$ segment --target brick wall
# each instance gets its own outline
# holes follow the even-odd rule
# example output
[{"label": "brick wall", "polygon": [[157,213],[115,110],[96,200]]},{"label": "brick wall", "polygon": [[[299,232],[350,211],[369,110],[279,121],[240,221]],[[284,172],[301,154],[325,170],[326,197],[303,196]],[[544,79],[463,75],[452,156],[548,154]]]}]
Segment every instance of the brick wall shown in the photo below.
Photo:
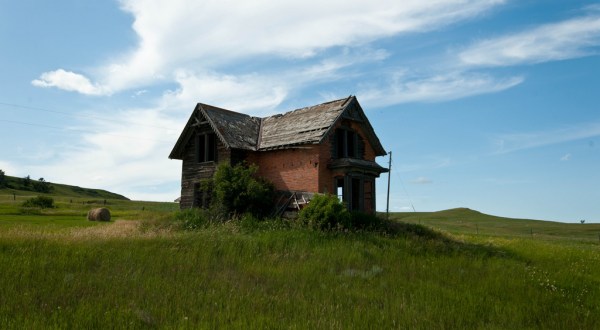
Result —
[{"label": "brick wall", "polygon": [[272,182],[277,190],[294,191],[318,192],[318,168],[320,167],[319,160],[319,145],[306,145],[298,148],[278,150],[264,151],[252,153],[248,156],[247,161],[258,165],[258,175]]}]

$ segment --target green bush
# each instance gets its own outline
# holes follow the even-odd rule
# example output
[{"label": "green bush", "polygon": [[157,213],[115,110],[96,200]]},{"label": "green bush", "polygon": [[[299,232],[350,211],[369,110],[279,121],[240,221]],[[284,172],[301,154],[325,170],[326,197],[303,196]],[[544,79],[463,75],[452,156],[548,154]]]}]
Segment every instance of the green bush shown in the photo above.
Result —
[{"label": "green bush", "polygon": [[53,208],[54,206],[54,202],[52,198],[43,196],[36,196],[38,197],[31,198],[23,202],[22,206],[25,207],[38,207],[43,209],[44,208]]},{"label": "green bush", "polygon": [[351,215],[344,204],[339,200],[337,196],[331,195],[314,195],[309,204],[299,212],[299,220],[310,228],[324,230],[338,229],[351,228]]},{"label": "green bush", "polygon": [[254,216],[261,218],[269,214],[273,208],[274,188],[272,184],[264,179],[256,176],[258,168],[256,165],[239,164],[233,167],[227,164],[221,164],[215,173],[212,185],[215,204],[220,205],[228,216],[236,217],[248,213]]}]

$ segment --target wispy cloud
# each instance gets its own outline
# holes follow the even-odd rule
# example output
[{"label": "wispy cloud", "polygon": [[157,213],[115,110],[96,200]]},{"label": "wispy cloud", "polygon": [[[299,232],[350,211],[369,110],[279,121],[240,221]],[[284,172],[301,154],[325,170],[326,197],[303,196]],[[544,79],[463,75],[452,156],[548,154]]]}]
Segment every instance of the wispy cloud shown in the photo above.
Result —
[{"label": "wispy cloud", "polygon": [[571,158],[571,153],[568,153],[566,154],[560,158],[560,161],[569,161]]},{"label": "wispy cloud", "polygon": [[418,177],[410,181],[409,182],[413,184],[430,184],[434,182],[430,179],[425,177]]},{"label": "wispy cloud", "polygon": [[590,123],[582,124],[578,126],[568,127],[545,131],[505,134],[497,136],[493,140],[496,147],[495,154],[501,154],[551,145],[599,136],[600,136],[600,122]]},{"label": "wispy cloud", "polygon": [[503,0],[486,0],[386,1],[334,0],[325,2],[316,0],[301,0],[276,2],[264,0],[232,4],[228,2],[202,2],[191,0],[156,1],[152,0],[120,0],[121,8],[134,17],[133,29],[140,40],[135,49],[94,70],[92,79],[82,74],[63,69],[46,72],[33,82],[35,86],[52,87],[92,95],[115,93],[126,89],[142,87],[163,79],[172,80],[176,78],[173,73],[185,66],[193,65],[201,70],[218,71],[232,62],[256,56],[271,57],[283,59],[301,59],[313,57],[325,50],[334,47],[361,47],[375,40],[404,33],[429,31],[463,20],[475,17],[503,3]]},{"label": "wispy cloud", "polygon": [[501,79],[496,78],[487,74],[463,72],[455,72],[447,74],[441,74],[423,78],[416,77],[412,77],[401,72],[395,75],[388,81],[383,84],[378,84],[373,86],[369,86],[357,93],[363,103],[375,106],[384,106],[394,104],[413,102],[436,102],[457,99],[487,93],[498,92],[515,86],[521,83],[525,78],[517,76]]},{"label": "wispy cloud", "polygon": [[[110,121],[89,118],[80,123],[80,129],[87,131],[68,145],[54,149],[53,156],[42,163],[35,161],[33,165],[22,164],[20,170],[43,177],[50,181],[113,190],[131,198],[170,201],[179,195],[179,188],[176,179],[181,166],[181,162],[170,160],[167,157],[181,130],[184,120],[175,120],[172,115],[166,115],[164,109],[131,109],[110,115],[115,119]],[[151,187],[163,187],[154,192]]]},{"label": "wispy cloud", "polygon": [[476,43],[459,53],[458,57],[463,64],[470,66],[483,66],[488,67],[538,63],[552,61],[562,60],[598,54],[600,50],[600,14],[596,11],[592,11],[589,15],[575,18],[555,23],[546,24],[513,34],[485,40]]}]

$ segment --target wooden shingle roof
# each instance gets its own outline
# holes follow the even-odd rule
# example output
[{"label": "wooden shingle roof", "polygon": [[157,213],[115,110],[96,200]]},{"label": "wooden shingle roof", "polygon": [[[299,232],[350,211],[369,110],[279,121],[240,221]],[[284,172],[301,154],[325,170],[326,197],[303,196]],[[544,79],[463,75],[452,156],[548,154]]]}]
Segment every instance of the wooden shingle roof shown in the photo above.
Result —
[{"label": "wooden shingle roof", "polygon": [[319,143],[344,110],[344,105],[348,99],[341,99],[303,108],[265,118],[262,121],[260,138],[258,145],[258,150],[267,150],[302,144],[314,144]]},{"label": "wooden shingle roof", "polygon": [[169,159],[182,159],[183,150],[193,134],[194,126],[206,120],[227,148],[232,148],[256,151],[288,148],[296,145],[309,144],[319,144],[325,139],[332,128],[339,119],[343,117],[359,121],[362,125],[367,138],[378,156],[387,154],[381,144],[355,96],[351,96],[347,98],[327,102],[263,118],[259,118],[204,104],[199,103],[196,107],[171,153]]}]

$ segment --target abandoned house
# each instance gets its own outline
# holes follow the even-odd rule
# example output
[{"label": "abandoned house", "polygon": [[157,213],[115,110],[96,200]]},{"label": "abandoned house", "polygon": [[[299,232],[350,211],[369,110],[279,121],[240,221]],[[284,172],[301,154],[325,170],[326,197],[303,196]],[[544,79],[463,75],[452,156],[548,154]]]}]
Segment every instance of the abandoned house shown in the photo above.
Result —
[{"label": "abandoned house", "polygon": [[207,193],[201,189],[200,180],[212,177],[218,164],[224,162],[234,165],[243,161],[256,164],[258,168],[257,174],[273,183],[277,191],[298,196],[304,203],[315,193],[328,193],[338,195],[350,210],[357,210],[371,213],[375,211],[375,179],[388,170],[375,163],[375,158],[386,153],[355,96],[348,97],[263,118],[259,118],[199,103],[195,108],[168,158],[182,160],[181,198],[180,208],[206,207],[209,200]]}]

